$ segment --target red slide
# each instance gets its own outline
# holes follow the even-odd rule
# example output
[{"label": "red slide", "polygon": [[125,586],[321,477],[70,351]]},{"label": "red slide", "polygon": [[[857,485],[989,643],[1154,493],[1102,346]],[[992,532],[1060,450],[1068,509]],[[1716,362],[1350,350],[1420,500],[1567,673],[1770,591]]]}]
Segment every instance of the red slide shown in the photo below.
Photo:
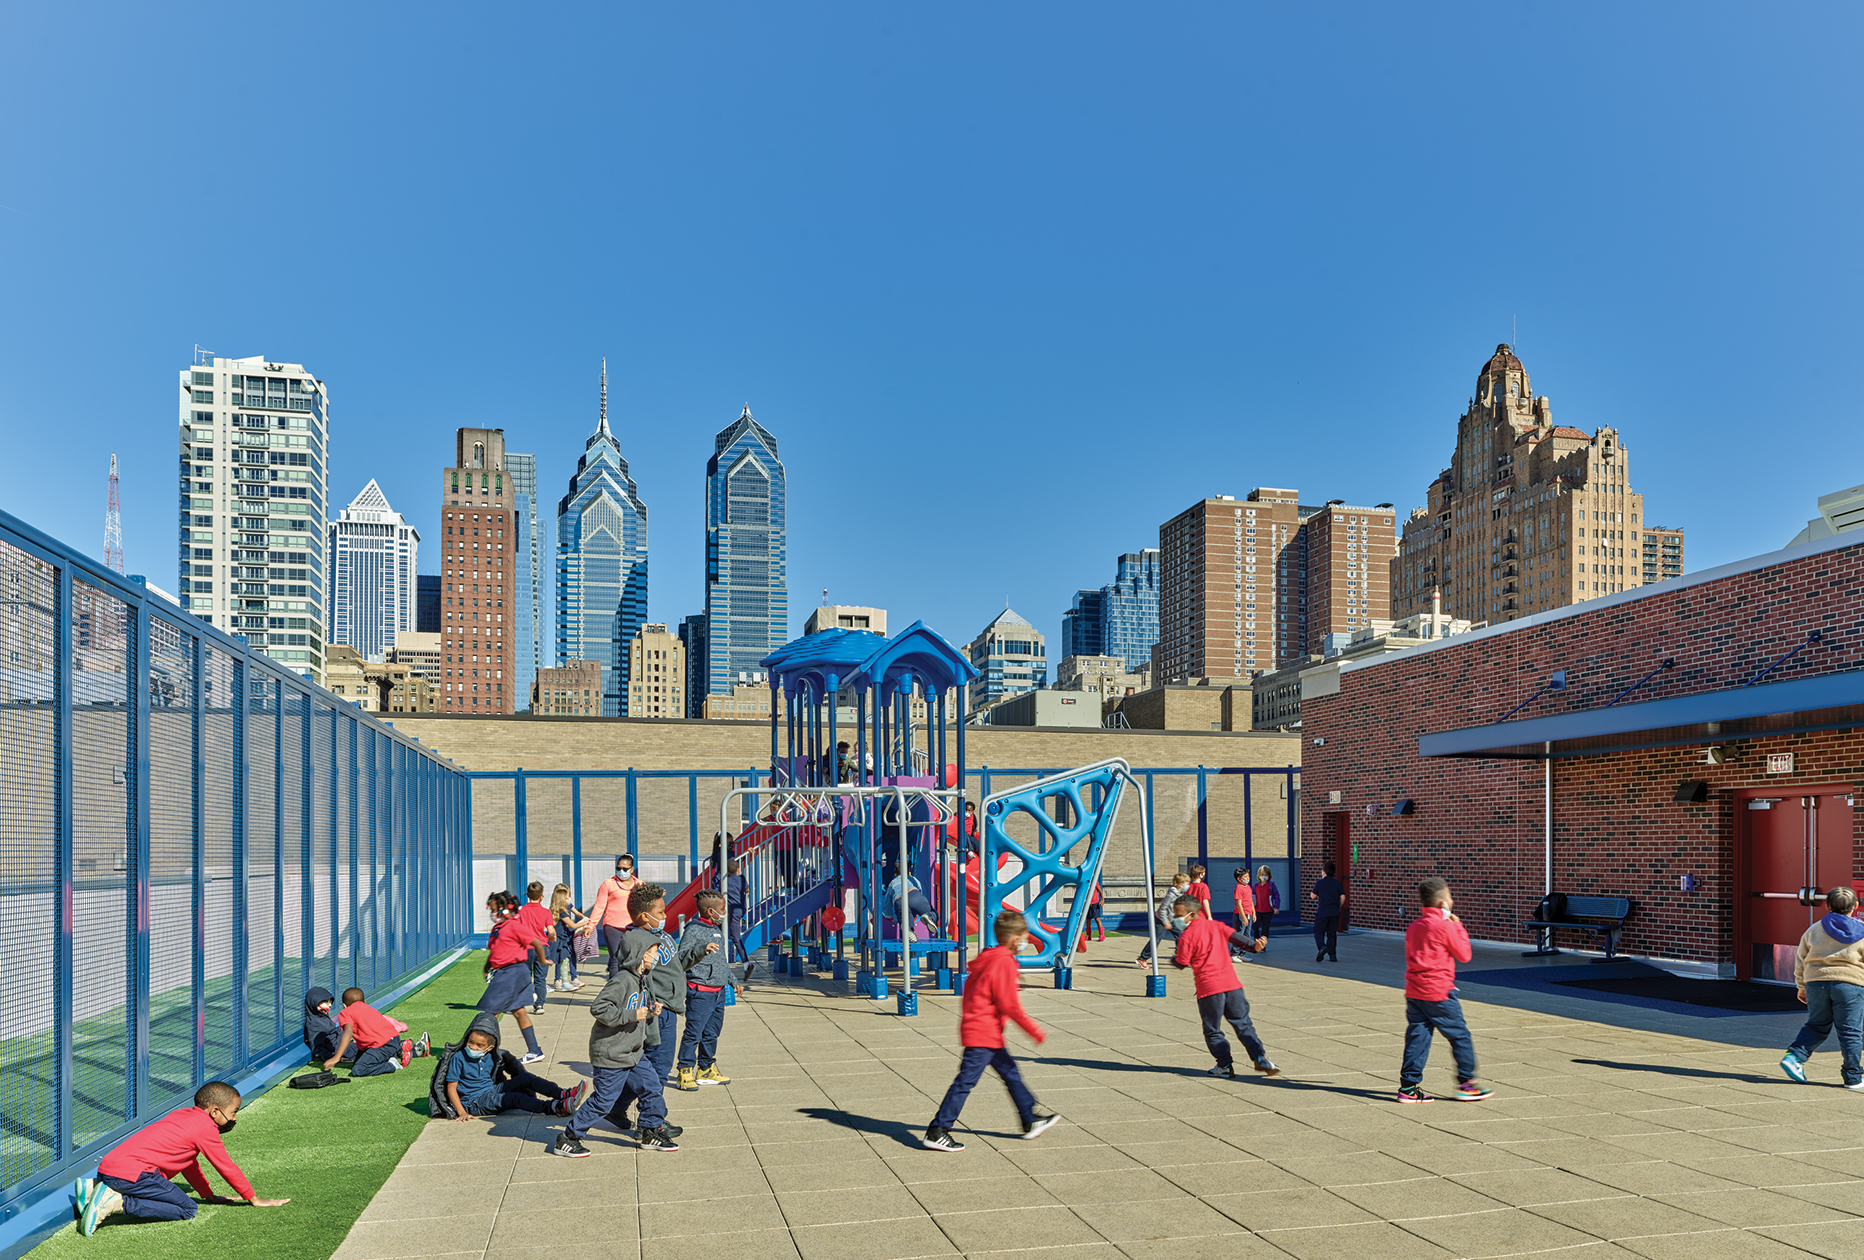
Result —
[{"label": "red slide", "polygon": [[[747,829],[733,840],[730,847],[730,858],[740,858],[769,844],[781,846],[791,842],[791,837],[801,836],[803,845],[819,845],[828,843],[828,831],[811,825],[799,830],[760,823]],[[667,901],[666,909],[668,922],[683,924],[696,913],[697,894],[705,887],[714,883],[709,854],[701,861],[701,868],[691,882]]]}]

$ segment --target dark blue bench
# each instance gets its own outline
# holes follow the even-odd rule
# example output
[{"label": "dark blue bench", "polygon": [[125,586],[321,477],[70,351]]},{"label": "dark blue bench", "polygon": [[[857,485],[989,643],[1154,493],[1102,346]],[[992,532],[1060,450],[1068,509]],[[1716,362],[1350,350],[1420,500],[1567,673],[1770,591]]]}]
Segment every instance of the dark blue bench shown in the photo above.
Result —
[{"label": "dark blue bench", "polygon": [[1562,953],[1553,945],[1554,931],[1563,928],[1589,932],[1603,938],[1605,958],[1597,961],[1616,961],[1618,942],[1625,922],[1633,913],[1634,903],[1629,897],[1566,895],[1563,912],[1556,917],[1523,921],[1522,926],[1534,932],[1537,948],[1522,955],[1526,957],[1552,956]]}]

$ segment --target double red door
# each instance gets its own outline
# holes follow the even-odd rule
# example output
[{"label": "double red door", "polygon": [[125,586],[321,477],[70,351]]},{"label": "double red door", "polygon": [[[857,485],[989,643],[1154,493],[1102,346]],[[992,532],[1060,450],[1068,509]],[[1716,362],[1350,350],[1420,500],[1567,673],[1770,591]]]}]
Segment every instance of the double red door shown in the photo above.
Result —
[{"label": "double red door", "polygon": [[1737,974],[1757,980],[1792,983],[1795,949],[1808,926],[1826,913],[1823,896],[1832,887],[1853,883],[1853,809],[1849,790],[1802,788],[1792,794],[1776,796],[1761,789],[1736,799],[1737,826],[1745,831],[1744,930],[1737,942]]}]

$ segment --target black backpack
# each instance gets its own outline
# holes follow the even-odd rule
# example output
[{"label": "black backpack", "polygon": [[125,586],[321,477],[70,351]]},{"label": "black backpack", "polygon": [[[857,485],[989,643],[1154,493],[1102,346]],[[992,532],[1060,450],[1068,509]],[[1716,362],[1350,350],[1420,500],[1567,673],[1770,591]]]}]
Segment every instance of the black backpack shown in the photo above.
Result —
[{"label": "black backpack", "polygon": [[339,1076],[327,1069],[292,1077],[288,1083],[288,1088],[299,1089],[317,1089],[349,1082],[349,1078]]},{"label": "black backpack", "polygon": [[1566,919],[1566,894],[1556,892],[1545,895],[1538,904],[1533,913],[1534,920],[1541,922],[1556,922]]}]

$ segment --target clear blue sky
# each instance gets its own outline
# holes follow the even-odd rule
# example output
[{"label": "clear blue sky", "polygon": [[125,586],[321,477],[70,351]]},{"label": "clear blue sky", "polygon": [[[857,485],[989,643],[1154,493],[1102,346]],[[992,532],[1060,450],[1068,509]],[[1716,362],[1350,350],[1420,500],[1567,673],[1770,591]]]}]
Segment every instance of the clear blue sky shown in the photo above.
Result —
[{"label": "clear blue sky", "polygon": [[595,418],[597,362],[609,356],[612,418],[651,514],[651,617],[671,621],[702,606],[702,472],[714,435],[747,403],[780,440],[790,479],[792,622],[829,592],[967,639],[1008,600],[1053,637],[1073,589],[1108,581],[1116,553],[1156,543],[1158,525],[1202,496],[1270,485],[1408,510],[1443,464],[1479,366],[1519,319],[1518,349],[1561,424],[1620,427],[1653,521],[1686,526],[1691,569],[1759,553],[1791,538],[1823,492],[1864,481],[1860,419],[1860,10],[1854,5],[1027,5],[25,5],[0,10],[0,410],[6,511],[100,553],[108,455],[121,453],[127,565],[171,586],[175,570],[175,377],[194,347],[304,362],[332,391],[332,509],[373,477],[434,542],[438,482],[457,425],[501,426],[559,496]]}]

